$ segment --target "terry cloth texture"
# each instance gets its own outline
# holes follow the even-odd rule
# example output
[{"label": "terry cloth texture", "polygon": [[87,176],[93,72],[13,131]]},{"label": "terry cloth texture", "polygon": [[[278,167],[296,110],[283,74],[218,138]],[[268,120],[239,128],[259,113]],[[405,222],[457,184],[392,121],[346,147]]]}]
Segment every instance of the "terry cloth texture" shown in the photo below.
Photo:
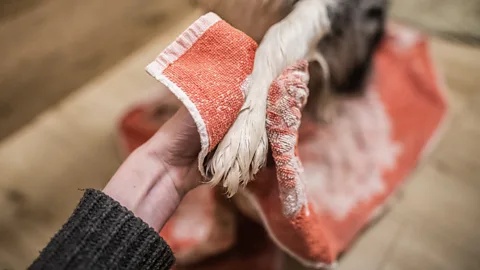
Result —
[{"label": "terry cloth texture", "polygon": [[[390,26],[386,37],[375,57],[375,73],[362,97],[341,100],[336,103],[337,117],[330,125],[318,124],[304,114],[300,122],[300,112],[308,94],[305,84],[308,79],[306,71],[307,64],[301,61],[284,72],[271,87],[268,100],[266,125],[271,148],[276,162],[274,166],[264,168],[233,200],[242,213],[260,222],[276,246],[305,265],[318,268],[333,265],[341,252],[345,250],[355,237],[382,209],[429,149],[447,112],[447,105],[430,59],[427,40],[411,31],[395,26]],[[207,154],[214,149],[233,123],[244,101],[243,89],[248,83],[248,76],[252,70],[256,44],[247,36],[229,25],[214,14],[209,13],[195,22],[147,67],[147,71],[170,89],[188,109],[194,118],[201,136],[202,150],[199,157],[201,172]],[[203,186],[189,193],[177,211],[161,232],[176,254],[179,264],[192,263],[220,253],[230,248],[236,248],[236,216],[225,204],[217,190]],[[131,151],[147,140],[161,124],[150,121],[146,108],[141,105],[128,112],[121,122],[120,133],[125,147]]]}]

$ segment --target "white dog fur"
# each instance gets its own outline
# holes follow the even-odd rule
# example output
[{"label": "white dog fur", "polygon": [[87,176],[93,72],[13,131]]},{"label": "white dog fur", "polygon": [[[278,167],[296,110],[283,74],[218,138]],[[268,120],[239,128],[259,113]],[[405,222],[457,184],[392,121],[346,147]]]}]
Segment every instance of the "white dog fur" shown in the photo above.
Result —
[{"label": "white dog fur", "polygon": [[330,30],[330,23],[326,9],[335,4],[335,0],[301,0],[294,5],[293,9],[285,18],[268,29],[257,50],[253,69],[246,92],[246,98],[244,106],[235,122],[218,146],[207,164],[207,173],[212,176],[211,183],[216,185],[222,181],[228,195],[233,196],[240,186],[247,184],[265,163],[268,147],[265,125],[266,115],[266,102],[269,88],[272,82],[282,73],[284,69],[302,59],[319,56],[315,49],[317,42]]}]

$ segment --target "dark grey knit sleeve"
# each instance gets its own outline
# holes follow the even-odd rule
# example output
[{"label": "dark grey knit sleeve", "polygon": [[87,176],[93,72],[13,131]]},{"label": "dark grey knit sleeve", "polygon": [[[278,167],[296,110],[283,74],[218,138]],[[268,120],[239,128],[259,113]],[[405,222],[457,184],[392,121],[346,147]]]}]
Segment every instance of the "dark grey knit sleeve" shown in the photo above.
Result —
[{"label": "dark grey knit sleeve", "polygon": [[166,269],[170,269],[174,263],[174,257],[170,248],[158,233],[141,220],[133,215],[129,210],[123,207],[117,202],[100,191],[87,189],[83,197],[72,215],[59,232],[54,236],[29,269]]}]

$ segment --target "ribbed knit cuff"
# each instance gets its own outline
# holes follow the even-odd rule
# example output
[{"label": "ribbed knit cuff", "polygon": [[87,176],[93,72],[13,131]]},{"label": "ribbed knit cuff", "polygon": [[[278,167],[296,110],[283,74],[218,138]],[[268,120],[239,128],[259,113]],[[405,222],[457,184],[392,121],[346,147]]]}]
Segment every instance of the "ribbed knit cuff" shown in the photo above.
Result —
[{"label": "ribbed knit cuff", "polygon": [[134,216],[132,212],[122,206],[117,202],[100,191],[88,189],[85,193],[73,214],[62,228],[53,238],[29,269],[171,269],[175,259],[170,248],[157,232],[140,219]]}]

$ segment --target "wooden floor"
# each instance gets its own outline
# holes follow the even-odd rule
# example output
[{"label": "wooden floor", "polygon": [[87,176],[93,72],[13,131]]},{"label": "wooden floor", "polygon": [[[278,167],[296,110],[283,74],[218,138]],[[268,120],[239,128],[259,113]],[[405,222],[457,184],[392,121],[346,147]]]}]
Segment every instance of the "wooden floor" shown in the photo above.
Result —
[{"label": "wooden floor", "polygon": [[[198,17],[199,13],[187,13],[177,17],[175,23],[167,25],[169,29],[114,67],[75,91],[71,91],[56,98],[57,104],[48,106],[32,121],[13,132],[0,142],[0,263],[0,269],[23,269],[37,256],[39,251],[70,214],[82,194],[79,189],[89,187],[102,188],[121,162],[116,149],[115,124],[122,111],[134,101],[152,94],[157,83],[142,71],[144,66],[192,21]],[[446,74],[449,99],[453,109],[452,120],[441,141],[430,157],[411,178],[401,201],[375,226],[366,232],[340,262],[340,270],[480,270],[480,129],[480,75],[480,47],[472,47],[433,39],[433,48],[435,59]],[[42,98],[35,91],[22,89],[33,100]],[[70,71],[57,76],[61,81],[63,76],[70,76]],[[0,31],[0,46],[4,46]],[[2,129],[5,118],[0,118]],[[43,0],[53,3],[57,0]],[[38,65],[37,70],[45,67]]]},{"label": "wooden floor", "polygon": [[391,4],[391,16],[398,20],[413,25],[436,35],[440,35],[445,38],[461,40],[464,42],[480,45],[480,0],[390,0]]},{"label": "wooden floor", "polygon": [[141,1],[119,0],[0,0],[0,139],[5,137],[31,120],[43,111],[76,90],[87,82],[105,71],[167,29],[175,20],[191,10],[189,0],[145,0]]}]

